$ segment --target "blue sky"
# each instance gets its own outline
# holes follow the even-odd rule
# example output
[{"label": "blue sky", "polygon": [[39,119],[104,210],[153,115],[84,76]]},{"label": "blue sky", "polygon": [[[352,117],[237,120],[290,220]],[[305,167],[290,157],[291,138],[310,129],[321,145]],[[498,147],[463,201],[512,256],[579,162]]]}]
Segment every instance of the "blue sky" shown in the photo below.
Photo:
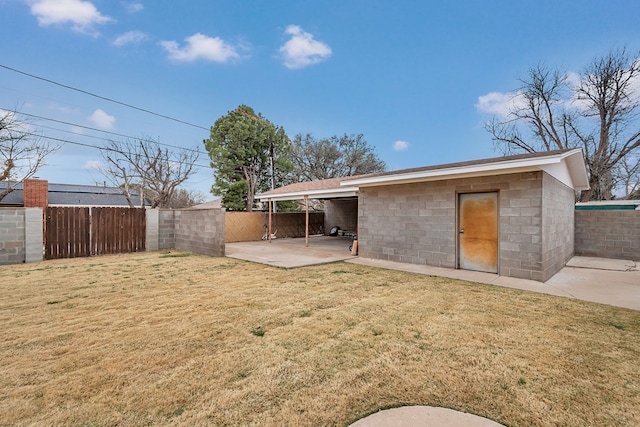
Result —
[{"label": "blue sky", "polygon": [[[12,109],[69,124],[38,120],[31,125],[45,135],[91,145],[102,145],[105,135],[76,125],[137,137],[149,136],[171,145],[203,150],[202,142],[215,120],[241,104],[247,104],[287,131],[289,136],[308,132],[318,137],[361,132],[391,170],[497,156],[488,133],[481,126],[491,113],[503,111],[505,94],[514,91],[529,67],[541,63],[579,72],[592,58],[624,45],[632,54],[640,50],[640,1],[422,1],[330,0],[313,2],[281,0],[172,1],[62,0],[0,0],[0,65],[8,67],[197,125],[189,126],[77,92],[0,67],[0,109]],[[105,180],[94,167],[101,159],[99,150],[66,143],[37,175],[52,182],[91,184]],[[208,158],[204,153],[198,162],[202,166],[185,187],[207,193],[213,181]]]}]

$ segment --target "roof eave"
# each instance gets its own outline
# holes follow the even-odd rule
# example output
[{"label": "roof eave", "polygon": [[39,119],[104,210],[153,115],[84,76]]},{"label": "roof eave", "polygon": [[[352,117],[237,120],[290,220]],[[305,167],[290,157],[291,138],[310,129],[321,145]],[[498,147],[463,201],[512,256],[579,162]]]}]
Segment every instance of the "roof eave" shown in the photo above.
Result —
[{"label": "roof eave", "polygon": [[262,200],[280,201],[295,200],[302,200],[306,197],[314,199],[339,198],[352,197],[357,196],[358,187],[348,186],[350,187],[343,187],[331,189],[300,191],[286,193],[272,194],[264,194],[256,195],[256,198]]},{"label": "roof eave", "polygon": [[543,170],[555,177],[568,186],[577,190],[588,189],[588,181],[581,148],[564,153],[541,157],[526,159],[521,159],[467,166],[463,166],[441,169],[434,169],[408,173],[393,174],[343,181],[341,185],[360,187],[401,184],[462,178],[467,178],[481,176],[528,172]]}]

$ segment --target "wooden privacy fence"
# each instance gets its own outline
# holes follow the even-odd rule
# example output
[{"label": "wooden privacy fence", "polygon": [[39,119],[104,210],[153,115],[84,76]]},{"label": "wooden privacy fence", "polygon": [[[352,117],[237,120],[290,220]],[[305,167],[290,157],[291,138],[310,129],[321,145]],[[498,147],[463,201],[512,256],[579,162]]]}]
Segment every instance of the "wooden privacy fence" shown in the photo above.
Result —
[{"label": "wooden privacy fence", "polygon": [[47,207],[45,217],[45,259],[67,258],[144,251],[145,247],[146,225],[146,213],[144,208],[81,207]]},{"label": "wooden privacy fence", "polygon": [[[252,241],[260,240],[265,235],[268,219],[268,214],[264,212],[225,212],[225,242],[229,243],[233,242]],[[276,238],[295,237],[305,237],[305,212],[295,212],[293,213],[278,213],[272,214],[272,233],[276,233]],[[309,235],[322,234],[324,231],[324,212],[313,212],[309,214]]]}]

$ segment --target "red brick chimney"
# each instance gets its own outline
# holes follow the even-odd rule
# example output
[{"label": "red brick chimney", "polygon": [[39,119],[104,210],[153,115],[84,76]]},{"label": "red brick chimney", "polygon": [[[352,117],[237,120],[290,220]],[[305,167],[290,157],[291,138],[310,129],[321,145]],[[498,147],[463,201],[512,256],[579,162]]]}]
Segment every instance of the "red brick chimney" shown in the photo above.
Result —
[{"label": "red brick chimney", "polygon": [[23,181],[24,197],[24,207],[39,207],[45,209],[48,205],[48,180],[32,179],[27,179]]}]

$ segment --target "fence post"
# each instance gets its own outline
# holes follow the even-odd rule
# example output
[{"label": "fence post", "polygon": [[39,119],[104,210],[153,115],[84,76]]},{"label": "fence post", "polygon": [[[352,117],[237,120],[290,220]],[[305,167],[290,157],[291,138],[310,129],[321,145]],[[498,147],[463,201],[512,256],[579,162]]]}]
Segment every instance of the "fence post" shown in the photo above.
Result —
[{"label": "fence post", "polygon": [[159,249],[159,209],[145,209],[146,223],[146,251],[154,251]]},{"label": "fence post", "polygon": [[43,234],[44,228],[44,216],[42,208],[25,208],[24,212],[25,230],[25,263],[35,262],[39,262],[43,260],[44,238]]}]

